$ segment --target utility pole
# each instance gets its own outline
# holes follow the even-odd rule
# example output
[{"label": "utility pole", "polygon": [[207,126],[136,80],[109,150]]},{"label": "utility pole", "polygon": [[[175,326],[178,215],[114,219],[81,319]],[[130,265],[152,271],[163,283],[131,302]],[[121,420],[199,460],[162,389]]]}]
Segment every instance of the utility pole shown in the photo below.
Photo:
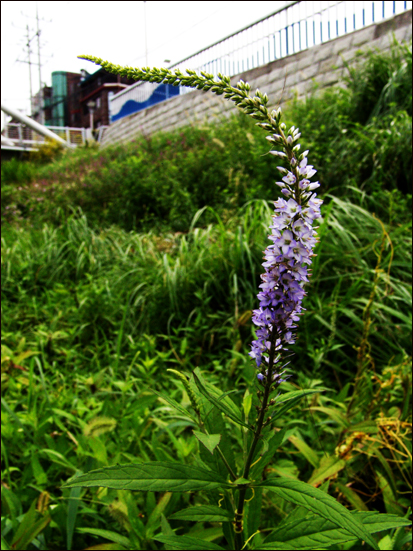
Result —
[{"label": "utility pole", "polygon": [[31,58],[30,56],[31,52],[30,45],[29,25],[26,26],[27,34],[27,49],[28,55],[29,75],[30,96],[30,113],[32,116],[33,112],[33,97],[32,84],[31,63]]},{"label": "utility pole", "polygon": [[40,45],[40,33],[41,33],[39,25],[38,6],[36,1],[36,10],[37,32],[38,58],[39,83],[40,90],[39,91],[39,114],[40,124],[44,124],[44,94],[42,82],[41,77],[41,68]]},{"label": "utility pole", "polygon": [[27,63],[29,67],[29,76],[30,98],[30,114],[33,114],[33,92],[32,77],[31,66],[36,63],[31,62],[31,52],[32,54],[31,46],[31,42],[36,35],[30,38],[30,30],[29,25],[26,25],[26,31],[27,39],[26,43],[27,53],[27,60],[23,60],[17,59],[17,62]]},{"label": "utility pole", "polygon": [[[41,61],[41,55],[40,34],[41,36],[40,21],[38,11],[38,5],[36,1],[36,16],[35,16],[37,27],[37,31],[30,40],[28,35],[28,41],[29,61],[25,63],[29,63],[30,76],[31,98],[31,104],[32,114],[35,107],[32,94],[31,66],[32,65],[38,65],[39,90],[38,96],[39,106],[39,122],[43,125],[45,121],[44,112],[44,93],[42,80],[41,75],[41,70],[42,66]],[[38,62],[32,62],[30,57],[30,53],[34,53],[30,49],[30,43],[37,35],[37,46]],[[28,18],[33,19],[31,16],[25,15],[22,11],[21,14]],[[42,21],[46,21],[43,18]]]}]

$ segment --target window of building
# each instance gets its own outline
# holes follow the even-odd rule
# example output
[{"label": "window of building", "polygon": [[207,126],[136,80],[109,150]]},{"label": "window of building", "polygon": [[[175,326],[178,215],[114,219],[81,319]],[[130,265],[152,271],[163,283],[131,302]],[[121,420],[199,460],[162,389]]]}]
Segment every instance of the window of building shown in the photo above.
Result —
[{"label": "window of building", "polygon": [[99,109],[101,106],[101,97],[99,97],[101,96],[97,97],[96,102],[96,109]]}]

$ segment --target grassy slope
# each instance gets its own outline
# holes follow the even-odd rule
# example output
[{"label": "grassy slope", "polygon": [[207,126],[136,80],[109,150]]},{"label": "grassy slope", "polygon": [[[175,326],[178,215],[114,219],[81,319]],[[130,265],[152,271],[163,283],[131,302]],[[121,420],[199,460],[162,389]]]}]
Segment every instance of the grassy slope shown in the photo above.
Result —
[{"label": "grassy slope", "polygon": [[[185,426],[172,419],[147,388],[162,388],[186,404],[181,385],[165,377],[165,368],[174,367],[188,371],[198,364],[225,390],[236,388],[235,401],[239,401],[255,370],[246,356],[252,335],[249,311],[254,305],[271,210],[266,201],[274,197],[274,163],[262,132],[240,116],[218,126],[187,130],[105,150],[79,150],[49,163],[7,164],[2,165],[3,226],[2,249],[2,373],[4,398],[3,467],[13,466],[5,473],[4,505],[10,520],[4,522],[8,541],[16,528],[15,517],[48,491],[53,521],[45,531],[45,548],[64,548],[74,531],[66,519],[77,517],[77,526],[124,530],[128,498],[113,492],[90,493],[82,490],[80,508],[75,511],[58,485],[76,470],[138,458],[163,459],[173,456],[187,462],[193,445]],[[303,420],[300,408],[284,421],[321,456],[341,444],[346,466],[330,489],[352,507],[384,508],[400,514],[408,503],[404,493],[410,489],[409,465],[405,458],[409,430],[399,424],[411,422],[410,275],[411,271],[409,195],[404,194],[410,174],[411,103],[405,103],[408,51],[387,60],[373,55],[365,71],[353,76],[349,91],[330,90],[324,98],[293,105],[288,117],[301,128],[312,162],[318,169],[325,202],[318,249],[293,364],[293,385],[331,387],[331,391],[312,402],[312,415]],[[308,480],[312,473],[311,456],[290,441],[271,469]],[[264,524],[285,514],[284,503],[265,501]],[[150,514],[155,496],[135,496],[140,511]],[[97,541],[77,532],[77,549]],[[375,418],[391,418],[393,425],[376,426]],[[166,512],[176,509],[175,499],[187,500],[186,496],[172,499]],[[352,446],[351,433],[359,434],[358,447]],[[355,391],[350,385],[357,374]]]}]

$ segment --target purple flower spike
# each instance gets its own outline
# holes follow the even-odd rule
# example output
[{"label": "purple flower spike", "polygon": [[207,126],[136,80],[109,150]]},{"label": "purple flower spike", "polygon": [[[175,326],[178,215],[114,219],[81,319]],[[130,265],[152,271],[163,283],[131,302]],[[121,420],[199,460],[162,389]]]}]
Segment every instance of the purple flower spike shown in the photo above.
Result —
[{"label": "purple flower spike", "polygon": [[[320,186],[318,182],[311,183],[309,179],[316,173],[312,166],[307,164],[307,151],[301,156],[299,164],[294,156],[297,146],[293,148],[291,136],[285,137],[282,123],[275,130],[289,163],[289,170],[279,167],[283,182],[275,182],[278,186],[284,188],[280,191],[289,199],[279,198],[274,204],[274,215],[270,227],[271,233],[268,238],[273,242],[265,249],[263,266],[266,271],[260,276],[263,282],[260,286],[261,290],[257,296],[261,306],[253,312],[252,320],[257,328],[257,340],[252,342],[250,357],[254,359],[260,371],[257,377],[260,382],[268,381],[277,385],[286,380],[289,376],[280,377],[284,374],[279,372],[283,361],[284,351],[289,350],[284,346],[295,344],[297,323],[303,310],[302,301],[305,295],[304,286],[310,274],[307,266],[312,263],[313,250],[317,240],[313,222],[321,217],[320,208],[322,201],[316,198],[316,194],[310,192]],[[297,128],[294,133],[299,137]],[[265,366],[266,376],[262,373]]]}]

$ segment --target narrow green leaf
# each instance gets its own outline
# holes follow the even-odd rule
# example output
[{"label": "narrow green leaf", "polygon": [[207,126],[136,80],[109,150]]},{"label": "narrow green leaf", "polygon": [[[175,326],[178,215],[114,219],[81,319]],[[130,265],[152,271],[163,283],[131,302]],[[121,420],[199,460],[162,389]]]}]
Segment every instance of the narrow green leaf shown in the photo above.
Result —
[{"label": "narrow green leaf", "polygon": [[346,429],[349,427],[350,423],[342,412],[336,408],[327,407],[313,406],[310,411],[320,411],[328,416],[339,425]]},{"label": "narrow green leaf", "polygon": [[214,543],[204,540],[187,536],[166,536],[160,535],[155,537],[154,536],[154,540],[166,544],[168,549],[187,550],[193,550],[197,551],[201,550],[212,551],[224,551],[224,548],[219,546]]},{"label": "narrow green leaf", "polygon": [[148,519],[146,526],[146,535],[147,539],[151,539],[152,536],[158,527],[160,520],[161,515],[163,514],[172,496],[172,492],[166,492],[159,500],[157,504],[151,513]]},{"label": "narrow green leaf", "polygon": [[89,546],[85,549],[88,551],[96,550],[97,551],[123,551],[131,548],[130,547],[130,546],[127,548],[117,543],[104,543],[102,544],[98,544],[90,546]]},{"label": "narrow green leaf", "polygon": [[126,548],[130,548],[130,540],[126,537],[119,534],[115,532],[103,529],[91,528],[84,527],[80,527],[75,530],[79,533],[95,535],[121,545]]},{"label": "narrow green leaf", "polygon": [[276,432],[268,441],[267,446],[264,446],[264,448],[260,455],[262,454],[261,458],[258,462],[254,457],[255,461],[255,465],[251,468],[250,479],[256,479],[259,475],[270,462],[274,455],[277,449],[281,446],[289,432],[285,426],[281,431]]},{"label": "narrow green leaf", "polygon": [[169,516],[169,519],[202,522],[223,522],[232,521],[234,516],[228,511],[220,507],[211,505],[199,505],[201,506],[190,507],[175,513]]},{"label": "narrow green leaf", "polygon": [[272,415],[272,422],[279,418],[283,416],[287,411],[299,403],[303,397],[317,393],[321,392],[324,389],[305,389],[307,390],[294,391],[283,394],[277,398]]},{"label": "narrow green leaf", "polygon": [[[386,477],[387,481],[389,482],[391,491],[393,495],[397,495],[397,490],[396,481],[392,470],[388,462],[378,448],[373,448],[372,455],[378,459],[383,469],[383,473]],[[402,513],[398,511],[398,514],[402,514]],[[394,511],[387,511],[390,512],[396,512]]]},{"label": "narrow green leaf", "polygon": [[9,551],[11,549],[6,540],[2,537],[1,538],[1,551]]},{"label": "narrow green leaf", "polygon": [[170,526],[170,525],[166,518],[164,514],[162,514],[161,517],[161,530],[164,535],[169,536],[174,536],[174,532]]},{"label": "narrow green leaf", "polygon": [[69,462],[62,454],[52,449],[42,448],[39,453],[47,455],[50,461],[57,464],[69,469],[73,471],[76,471],[76,467]]},{"label": "narrow green leaf", "polygon": [[314,449],[307,445],[306,442],[297,436],[291,435],[288,439],[302,454],[308,461],[311,465],[317,469],[320,464],[320,459]]},{"label": "narrow green leaf", "polygon": [[167,395],[157,391],[153,389],[150,390],[160,398],[164,400],[176,410],[180,413],[186,417],[188,417],[192,420],[195,421],[195,420],[191,413],[183,407],[177,402],[173,399]]},{"label": "narrow green leaf", "polygon": [[[288,523],[278,528],[267,537],[261,549],[278,549],[281,547],[272,547],[273,542],[277,544],[286,543],[292,549],[302,550],[311,549],[318,549],[347,542],[348,541],[354,540],[354,535],[344,528],[340,529],[334,523],[316,515],[308,515],[305,517]],[[375,512],[363,512],[355,511],[350,514],[361,522],[369,534],[408,525],[411,523],[406,519],[392,515],[386,515]]]},{"label": "narrow green leaf", "polygon": [[221,439],[221,435],[219,434],[205,434],[199,431],[193,430],[193,433],[198,440],[206,447],[212,455],[215,449],[219,444]]},{"label": "narrow green leaf", "polygon": [[76,487],[71,489],[69,498],[68,503],[68,508],[66,524],[67,536],[67,549],[70,551],[72,548],[72,543],[73,535],[76,523],[76,519],[78,511],[79,503],[80,499],[81,487]]},{"label": "narrow green leaf", "polygon": [[393,492],[390,484],[384,475],[380,471],[376,470],[376,476],[383,494],[383,497],[386,510],[387,513],[391,513],[399,515],[403,515],[403,511],[401,507],[397,502],[397,500]]},{"label": "narrow green leaf", "polygon": [[254,430],[252,428],[242,421],[242,419],[236,415],[231,410],[226,404],[213,396],[208,392],[206,388],[201,382],[197,375],[193,371],[194,380],[199,390],[204,397],[213,404],[226,415],[236,423],[240,425],[245,427],[250,430]]},{"label": "narrow green leaf", "polygon": [[35,523],[36,515],[36,500],[34,500],[31,505],[29,509],[24,515],[14,536],[11,545],[16,548],[16,545],[19,541],[19,549],[25,549],[21,541],[24,536],[25,532]]},{"label": "narrow green leaf", "polygon": [[155,461],[146,463],[118,465],[92,471],[83,475],[71,478],[63,487],[72,487],[81,486],[92,487],[97,486],[115,489],[121,489],[147,491],[187,491],[208,490],[223,487],[227,487],[231,485],[216,473],[202,469],[170,462]]},{"label": "narrow green leaf", "polygon": [[357,518],[353,515],[342,505],[333,498],[324,492],[301,481],[284,478],[277,478],[264,481],[256,485],[274,492],[285,500],[308,509],[314,513],[332,522],[341,528],[345,528],[358,539],[364,540],[375,549],[377,549],[377,544]]},{"label": "narrow green leaf", "polygon": [[315,487],[319,486],[323,481],[333,476],[346,467],[346,463],[344,460],[337,457],[333,455],[334,456],[323,456],[320,462],[319,467],[314,470],[311,476],[307,483]]},{"label": "narrow green leaf", "polygon": [[339,482],[335,485],[344,496],[347,501],[358,511],[368,511],[368,508],[357,492],[352,489],[344,484]]},{"label": "narrow green leaf", "polygon": [[12,543],[12,549],[26,550],[29,545],[36,537],[47,525],[51,520],[50,514],[47,512],[44,516],[40,516],[36,509],[37,500],[34,500],[30,508],[24,516],[14,537]]},{"label": "narrow green leaf", "polygon": [[253,395],[249,393],[248,389],[247,389],[244,396],[242,405],[243,407],[245,418],[247,421],[251,408]]}]

